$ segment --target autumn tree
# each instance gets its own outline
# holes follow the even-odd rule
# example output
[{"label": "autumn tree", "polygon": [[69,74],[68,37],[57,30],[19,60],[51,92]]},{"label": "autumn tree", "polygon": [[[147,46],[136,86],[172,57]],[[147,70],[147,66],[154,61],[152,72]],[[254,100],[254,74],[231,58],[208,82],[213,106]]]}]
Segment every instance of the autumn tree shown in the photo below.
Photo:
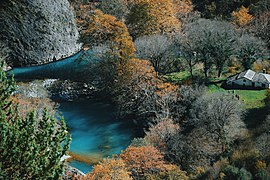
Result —
[{"label": "autumn tree", "polygon": [[176,13],[177,18],[181,20],[181,19],[186,18],[188,14],[192,11],[193,11],[193,5],[191,0],[172,0],[174,9]]},{"label": "autumn tree", "polygon": [[159,83],[161,84],[157,84],[156,98],[153,98],[152,102],[153,101],[154,101],[156,105],[156,122],[162,121],[164,119],[175,117],[176,112],[174,112],[175,105],[178,99],[178,87],[169,83]]},{"label": "autumn tree", "polygon": [[92,171],[84,177],[80,178],[82,179],[99,180],[132,180],[131,176],[130,178],[131,173],[129,171],[128,173],[128,168],[127,168],[125,163],[122,159],[118,158],[114,158],[110,159],[105,159],[101,162],[94,166]]},{"label": "autumn tree", "polygon": [[231,13],[236,10],[242,6],[248,7],[248,6],[257,1],[257,0],[246,1],[238,0],[193,0],[194,9],[200,11],[203,17],[205,18],[209,18],[213,19],[217,18],[228,19],[231,17]]},{"label": "autumn tree", "polygon": [[170,164],[165,164],[164,167],[165,167],[165,171],[158,174],[146,174],[144,175],[145,179],[154,180],[162,180],[166,179],[173,180],[188,180],[190,179],[185,171],[182,171],[178,166]]},{"label": "autumn tree", "polygon": [[128,170],[132,172],[132,176],[137,177],[141,177],[145,174],[156,174],[160,172],[160,171],[164,171],[164,166],[165,162],[163,158],[163,154],[160,152],[154,147],[150,146],[135,147],[129,146],[126,150],[122,152],[120,156],[126,164],[128,168]]},{"label": "autumn tree", "polygon": [[244,34],[239,38],[238,43],[237,50],[238,48],[238,56],[242,65],[246,70],[251,68],[254,62],[259,59],[263,59],[268,56],[266,55],[268,54],[266,45],[264,42],[257,38],[250,35]]},{"label": "autumn tree", "polygon": [[163,158],[163,154],[158,151],[157,149],[152,146],[144,146],[136,147],[130,146],[119,155],[121,156],[115,156],[110,159],[105,159],[101,162],[94,166],[91,172],[85,176],[78,176],[73,179],[80,180],[89,180],[87,179],[94,180],[120,180],[143,179],[179,179],[188,180],[187,172],[181,170],[178,166],[171,164],[166,164]]},{"label": "autumn tree", "polygon": [[26,117],[20,117],[17,106],[10,98],[14,91],[14,84],[13,80],[7,79],[5,72],[2,70],[3,66],[3,62],[1,62],[0,73],[0,95],[1,99],[0,106],[1,107],[0,112],[0,157],[1,161],[0,166],[0,179],[60,179],[63,173],[64,167],[64,162],[61,162],[61,158],[68,150],[70,142],[66,125],[63,119],[59,121],[50,115],[44,110],[42,119],[37,119],[35,111],[30,112]]},{"label": "autumn tree", "polygon": [[175,16],[175,12],[173,6],[172,0],[134,0],[129,2],[130,11],[127,16],[126,20],[127,26],[130,32],[132,37],[136,39],[141,36],[156,34],[170,34],[179,30],[180,28],[180,23]]},{"label": "autumn tree", "polygon": [[16,92],[12,98],[13,102],[18,105],[18,111],[20,116],[23,117],[27,117],[29,111],[36,111],[36,116],[41,119],[44,109],[46,108],[50,115],[55,114],[56,103],[49,99],[49,94],[47,90],[43,85],[43,81],[36,80],[31,82],[26,83],[20,82],[16,83]]},{"label": "autumn tree", "polygon": [[176,100],[177,96],[177,87],[169,83],[164,83],[156,76],[156,72],[149,61],[136,59],[131,59],[128,64],[130,70],[130,76],[124,76],[130,78],[126,79],[123,79],[123,83],[119,87],[121,91],[118,91],[118,94],[115,94],[114,99],[119,105],[119,112],[121,112],[121,117],[127,117],[132,116],[141,123],[145,125],[152,121],[158,122],[164,118],[170,118],[173,114],[173,105]]},{"label": "autumn tree", "polygon": [[250,14],[249,13],[249,9],[244,7],[245,6],[241,6],[241,7],[238,11],[234,11],[232,12],[232,16],[234,19],[234,23],[240,26],[244,26],[251,22],[253,18],[254,17]]},{"label": "autumn tree", "polygon": [[154,125],[150,126],[149,130],[146,133],[145,140],[152,144],[160,150],[165,150],[167,147],[167,143],[169,142],[170,138],[177,134],[179,132],[179,128],[180,130],[179,124],[174,123],[174,121],[170,119],[162,119],[160,122]]},{"label": "autumn tree", "polygon": [[118,84],[116,89],[114,89],[115,93],[114,94],[114,100],[119,106],[119,117],[126,117],[132,114],[143,119],[147,117],[155,117],[155,105],[152,98],[155,97],[155,93],[157,88],[156,84],[161,82],[157,77],[155,71],[150,62],[146,60],[134,59],[129,59],[127,66],[130,67],[124,70],[126,70],[125,74],[129,74],[122,79]]},{"label": "autumn tree", "polygon": [[164,35],[152,35],[150,36],[145,36],[137,38],[135,42],[136,52],[137,57],[141,59],[145,59],[150,61],[157,72],[166,73],[172,71],[174,68],[176,60],[175,57],[175,53],[173,43],[171,39]]},{"label": "autumn tree", "polygon": [[89,21],[86,28],[82,33],[82,37],[81,39],[85,46],[88,46],[95,50],[101,51],[98,53],[103,57],[98,59],[101,60],[95,64],[89,64],[91,71],[95,68],[95,71],[101,72],[103,74],[108,78],[102,82],[105,86],[110,91],[114,83],[117,78],[121,78],[125,76],[124,72],[129,68],[127,65],[129,58],[133,57],[135,50],[132,40],[124,23],[119,20],[113,16],[102,13],[100,10],[96,10],[90,17],[89,15]]},{"label": "autumn tree", "polygon": [[87,25],[86,29],[82,32],[82,36],[81,40],[84,44],[85,46],[89,46],[91,47],[101,45],[106,45],[109,49],[110,53],[114,56],[120,59],[122,58],[123,59],[127,58],[132,57],[135,51],[134,45],[133,44],[132,39],[129,34],[128,30],[123,22],[122,22],[113,16],[106,14],[103,13],[99,10],[95,10],[91,15],[89,18],[89,22]]}]

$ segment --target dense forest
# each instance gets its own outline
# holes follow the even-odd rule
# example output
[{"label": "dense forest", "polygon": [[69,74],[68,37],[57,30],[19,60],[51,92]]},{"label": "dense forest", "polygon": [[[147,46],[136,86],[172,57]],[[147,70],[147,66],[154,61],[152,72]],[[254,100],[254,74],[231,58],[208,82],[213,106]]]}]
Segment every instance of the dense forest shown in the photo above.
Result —
[{"label": "dense forest", "polygon": [[[29,97],[26,92],[29,87],[29,82],[15,82],[13,76],[7,73],[6,69],[23,63],[12,63],[17,53],[4,38],[9,35],[3,33],[0,40],[0,140],[0,179],[73,179],[114,180],[147,179],[151,180],[210,179],[269,180],[270,174],[270,90],[262,88],[229,87],[226,83],[227,78],[250,69],[258,73],[270,73],[270,0],[112,0],[70,0],[70,7],[74,14],[76,27],[79,34],[78,42],[86,52],[89,48],[99,60],[87,64],[83,71],[74,71],[70,80],[95,86],[95,91],[92,96],[111,103],[117,108],[117,118],[131,123],[138,128],[138,137],[134,138],[129,146],[119,154],[111,156],[95,164],[92,171],[85,175],[76,175],[67,170],[67,162],[60,159],[67,154],[72,140],[64,119],[58,117],[57,106],[50,98],[50,89],[41,87],[36,97]],[[17,3],[26,3],[22,1],[5,0],[2,11]],[[87,61],[90,57],[85,54],[81,61]],[[69,47],[60,50],[69,52]],[[31,56],[37,57],[38,53]]]}]

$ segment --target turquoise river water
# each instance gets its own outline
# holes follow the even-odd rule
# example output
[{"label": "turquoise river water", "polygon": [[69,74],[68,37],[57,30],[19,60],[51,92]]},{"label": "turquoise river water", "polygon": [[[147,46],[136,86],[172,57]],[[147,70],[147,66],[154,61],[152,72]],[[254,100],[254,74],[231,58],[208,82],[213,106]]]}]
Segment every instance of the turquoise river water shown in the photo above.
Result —
[{"label": "turquoise river water", "polygon": [[72,134],[71,153],[72,155],[74,152],[74,158],[81,161],[74,160],[69,164],[85,173],[89,172],[92,168],[92,163],[95,163],[103,158],[105,158],[114,154],[118,154],[130,144],[132,137],[132,127],[127,123],[117,120],[114,115],[114,108],[110,104],[87,101],[81,101],[77,102],[61,102],[59,109],[64,117]]}]

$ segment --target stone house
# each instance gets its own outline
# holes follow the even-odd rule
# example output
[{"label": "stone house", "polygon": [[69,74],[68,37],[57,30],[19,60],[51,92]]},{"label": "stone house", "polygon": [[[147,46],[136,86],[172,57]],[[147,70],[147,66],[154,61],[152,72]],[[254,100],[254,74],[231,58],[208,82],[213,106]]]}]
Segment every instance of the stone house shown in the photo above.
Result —
[{"label": "stone house", "polygon": [[228,79],[227,77],[226,83],[228,86],[237,87],[246,87],[257,88],[261,88],[265,89],[270,88],[270,74],[261,73],[257,73],[249,69],[245,71],[229,77]]}]

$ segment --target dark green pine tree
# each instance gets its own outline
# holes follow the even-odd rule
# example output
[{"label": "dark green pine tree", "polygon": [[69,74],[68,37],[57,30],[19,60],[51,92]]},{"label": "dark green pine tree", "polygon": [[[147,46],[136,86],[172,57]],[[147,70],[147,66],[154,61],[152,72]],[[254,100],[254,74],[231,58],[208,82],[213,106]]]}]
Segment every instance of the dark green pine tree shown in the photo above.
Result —
[{"label": "dark green pine tree", "polygon": [[57,121],[54,117],[50,116],[45,109],[42,118],[37,118],[35,112],[29,112],[28,116],[25,118],[20,117],[18,112],[17,105],[13,103],[10,97],[14,91],[15,84],[13,79],[8,79],[5,72],[3,70],[3,62],[0,62],[0,96],[1,100],[0,105],[0,179],[60,179],[64,170],[64,162],[60,161],[61,157],[66,154],[70,144],[71,139],[64,120]]}]

